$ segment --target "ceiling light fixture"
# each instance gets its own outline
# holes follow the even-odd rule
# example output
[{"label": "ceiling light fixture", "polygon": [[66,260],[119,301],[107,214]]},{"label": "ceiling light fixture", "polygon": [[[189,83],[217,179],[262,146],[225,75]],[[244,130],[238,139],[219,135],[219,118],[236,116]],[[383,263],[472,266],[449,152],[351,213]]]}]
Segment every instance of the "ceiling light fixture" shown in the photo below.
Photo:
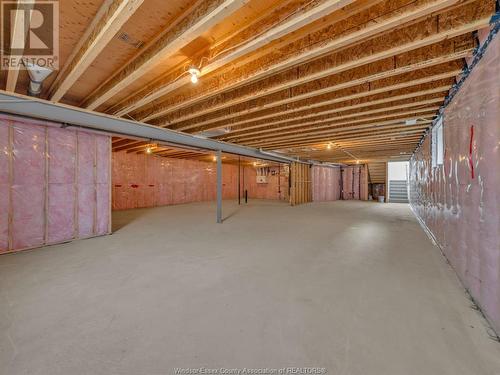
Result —
[{"label": "ceiling light fixture", "polygon": [[330,150],[331,150],[332,146],[332,144],[330,143],[327,144],[327,149]]},{"label": "ceiling light fixture", "polygon": [[201,74],[200,70],[196,67],[195,66],[191,66],[188,70],[188,71],[191,76],[191,81],[194,85],[195,84],[198,82],[200,74]]},{"label": "ceiling light fixture", "polygon": [[147,144],[146,147],[145,152],[148,154],[152,154],[153,150],[157,148],[157,144],[151,143]]}]

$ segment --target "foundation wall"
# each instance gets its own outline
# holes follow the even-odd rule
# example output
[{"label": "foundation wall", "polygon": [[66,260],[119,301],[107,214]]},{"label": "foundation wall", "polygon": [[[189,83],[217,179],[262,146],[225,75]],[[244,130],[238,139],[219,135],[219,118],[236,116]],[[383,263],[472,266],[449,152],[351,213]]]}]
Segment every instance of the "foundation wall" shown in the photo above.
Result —
[{"label": "foundation wall", "polygon": [[446,109],[443,118],[444,140],[444,163],[433,168],[431,158],[431,137],[428,136],[412,158],[410,164],[410,203],[416,214],[431,233],[463,283],[498,333],[500,333],[500,151],[500,94],[498,77],[500,77],[500,39],[498,35],[488,47],[485,54]]},{"label": "foundation wall", "polygon": [[60,125],[46,122],[9,116],[0,116],[0,187],[0,252],[10,252],[64,242],[76,239],[110,234],[110,137],[71,129],[61,129]]}]

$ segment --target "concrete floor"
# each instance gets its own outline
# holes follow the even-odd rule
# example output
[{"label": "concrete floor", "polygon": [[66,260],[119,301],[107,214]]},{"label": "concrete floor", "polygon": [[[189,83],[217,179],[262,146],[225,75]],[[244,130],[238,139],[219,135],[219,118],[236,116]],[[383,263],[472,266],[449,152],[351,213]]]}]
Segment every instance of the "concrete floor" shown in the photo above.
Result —
[{"label": "concrete floor", "polygon": [[45,375],[106,374],[160,375],[173,374],[176,367],[237,368],[325,367],[328,374],[399,375],[465,375],[500,374],[500,344],[488,337],[483,319],[473,309],[453,272],[419,226],[407,205],[358,202],[317,203],[296,207],[276,202],[257,201],[238,210],[234,204],[225,202],[225,214],[232,215],[223,225],[215,224],[214,204],[204,203],[115,213],[115,235],[0,257],[0,375],[41,374]]}]

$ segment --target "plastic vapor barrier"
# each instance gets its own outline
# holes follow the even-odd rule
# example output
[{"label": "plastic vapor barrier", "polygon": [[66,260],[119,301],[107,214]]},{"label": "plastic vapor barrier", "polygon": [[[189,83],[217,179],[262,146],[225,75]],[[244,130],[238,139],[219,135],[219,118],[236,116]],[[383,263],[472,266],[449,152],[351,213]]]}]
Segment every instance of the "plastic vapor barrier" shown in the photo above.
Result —
[{"label": "plastic vapor barrier", "polygon": [[341,199],[340,183],[341,167],[323,167],[314,165],[312,168],[313,201],[333,201]]},{"label": "plastic vapor barrier", "polygon": [[7,252],[31,248],[110,233],[110,137],[61,128],[57,124],[3,115],[0,115],[0,203],[0,252]]},{"label": "plastic vapor barrier", "polygon": [[444,111],[443,118],[444,142],[444,160],[442,165],[432,166],[431,142],[429,135],[413,156],[410,163],[410,202],[416,214],[431,233],[463,283],[498,333],[500,333],[500,152],[500,38],[498,34],[492,41],[482,58],[472,71],[464,84]]}]

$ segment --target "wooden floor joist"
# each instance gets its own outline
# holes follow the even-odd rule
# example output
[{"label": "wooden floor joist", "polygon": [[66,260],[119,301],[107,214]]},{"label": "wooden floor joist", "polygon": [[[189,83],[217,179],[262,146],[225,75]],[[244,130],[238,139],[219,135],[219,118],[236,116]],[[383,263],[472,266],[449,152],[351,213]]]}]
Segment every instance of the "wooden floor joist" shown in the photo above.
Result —
[{"label": "wooden floor joist", "polygon": [[[466,75],[468,65],[490,32],[497,5],[495,0],[179,0],[172,1],[115,0],[98,0],[89,2],[58,2],[61,9],[59,64],[62,68],[43,82],[41,98],[78,106],[85,110],[94,110],[209,139],[212,145],[219,141],[279,152],[292,157],[339,163],[366,163],[408,159],[439,114],[451,89]],[[112,152],[189,159],[212,162],[214,154],[197,148],[181,149],[173,143],[161,143],[149,138],[112,136]],[[14,69],[0,73],[7,90],[25,95],[30,83],[28,74]],[[307,186],[307,172],[298,166],[293,172],[301,185]],[[296,202],[306,202],[309,192],[301,188],[301,195],[295,197]],[[22,41],[14,26],[13,38],[20,46]],[[37,6],[38,2],[28,0],[22,3]],[[185,135],[170,133],[176,139]],[[151,134],[159,131],[147,127]],[[20,23],[12,17],[13,26]]]},{"label": "wooden floor joist", "polygon": [[[263,116],[252,117],[250,121],[264,120],[282,115],[294,113],[317,108],[354,99],[370,96],[420,85],[426,83],[442,80],[447,78],[456,77],[462,70],[453,70],[447,72],[418,79],[386,86],[371,90],[368,86],[366,90],[357,93],[343,96],[339,95],[331,99],[327,97],[310,99],[301,106],[299,102],[295,107],[286,106],[280,107],[280,110]],[[205,130],[209,130],[213,129],[209,124],[217,123],[217,128],[221,127],[220,123],[221,119],[209,120],[182,127],[170,127],[176,130],[186,131],[194,128],[198,128]],[[230,113],[231,122],[222,125],[223,127],[243,124],[245,120],[238,122],[237,117],[247,115],[247,113]]]},{"label": "wooden floor joist", "polygon": [[401,104],[396,104],[385,106],[378,106],[381,108],[367,109],[361,109],[347,110],[348,114],[339,115],[335,116],[331,115],[324,116],[317,120],[305,122],[301,119],[292,121],[287,125],[280,125],[282,124],[268,126],[267,124],[254,126],[244,127],[236,130],[232,129],[231,133],[217,137],[218,139],[232,141],[238,141],[240,137],[244,137],[248,135],[252,135],[265,134],[271,132],[281,132],[285,130],[313,126],[320,126],[323,124],[328,124],[338,120],[342,120],[383,113],[397,113],[402,109],[406,109],[415,108],[415,110],[420,110],[429,107],[439,108],[436,104],[442,103],[445,96],[437,96],[439,97],[429,99],[410,102],[403,100]]},{"label": "wooden floor joist", "polygon": [[[271,141],[276,139],[281,140],[297,138],[311,134],[328,134],[334,131],[342,132],[361,129],[377,128],[385,125],[405,123],[406,121],[415,120],[415,116],[404,116],[399,118],[383,121],[364,121],[364,124],[354,125],[352,123],[332,124],[329,126],[325,126],[320,129],[313,128],[305,129],[301,129],[295,132],[287,132],[286,135],[276,135],[265,137],[257,137],[242,139],[238,141],[246,144],[252,144],[252,142]],[[430,122],[432,119],[421,119]],[[430,112],[427,112],[431,117],[434,115]]]},{"label": "wooden floor joist", "polygon": [[59,101],[75,83],[116,34],[130,18],[142,4],[144,0],[114,0],[108,4],[105,2],[107,8],[101,18],[97,21],[94,29],[90,31],[88,37],[75,54],[73,58],[68,65],[62,72],[63,74],[59,76],[57,82],[52,88],[51,101]]},{"label": "wooden floor joist", "polygon": [[[200,72],[201,77],[211,73],[216,70],[249,53],[253,52],[269,43],[321,18],[328,14],[337,10],[353,2],[355,0],[327,0],[304,13],[302,13],[271,29],[267,32],[251,40],[239,47],[231,50],[202,68]],[[184,76],[168,85],[163,86],[151,92],[145,97],[139,99],[135,102],[124,107],[114,113],[116,116],[121,116],[149,103],[185,85],[189,84],[190,80],[189,76]]]},{"label": "wooden floor joist", "polygon": [[335,122],[331,120],[346,118],[359,117],[362,113],[345,116],[339,116],[332,119],[328,119],[324,121],[311,124],[304,123],[302,124],[263,130],[246,133],[235,136],[233,139],[239,142],[255,139],[259,139],[263,136],[270,136],[284,134],[283,132],[286,128],[286,134],[290,134],[291,132],[311,129],[318,130],[335,126],[351,125],[378,120],[411,115],[412,118],[423,116],[435,115],[435,113],[439,108],[439,106],[430,106],[424,108],[405,111],[391,111],[388,113],[386,108],[377,111],[385,113],[383,115],[371,116],[353,119],[348,121]]},{"label": "wooden floor joist", "polygon": [[145,74],[167,56],[172,55],[192,41],[200,36],[209,28],[213,26],[246,4],[250,0],[207,0],[200,3],[200,6],[182,22],[177,25],[172,31],[157,41],[148,51],[135,61],[124,69],[121,74],[106,84],[101,90],[96,93],[84,104],[87,109],[95,109],[126,87],[130,83],[135,81]]},{"label": "wooden floor joist", "polygon": [[410,131],[402,132],[392,132],[384,134],[379,134],[375,136],[370,134],[365,135],[361,136],[357,134],[358,135],[352,136],[348,136],[344,138],[340,137],[335,139],[326,136],[322,137],[310,138],[302,140],[286,142],[278,142],[271,144],[259,146],[257,147],[267,150],[278,150],[287,149],[293,147],[305,147],[313,145],[322,143],[326,144],[333,141],[343,140],[364,139],[381,139],[386,140],[392,138],[397,139],[397,137],[402,137],[406,138],[409,135],[417,135],[417,138],[420,138],[424,131],[418,129]]},{"label": "wooden floor joist", "polygon": [[[424,90],[392,96],[385,96],[383,99],[369,100],[356,104],[351,104],[343,106],[341,105],[334,108],[313,112],[306,114],[299,114],[293,117],[289,117],[281,120],[269,121],[267,119],[275,116],[266,117],[262,120],[266,120],[268,126],[287,123],[291,121],[295,121],[299,120],[303,121],[324,115],[332,115],[341,112],[353,110],[372,106],[380,104],[386,104],[406,99],[411,99],[421,97],[423,97],[422,100],[429,99],[425,97],[432,94],[438,94],[443,93],[449,90],[450,85],[446,85]],[[238,125],[250,123],[256,121],[253,119],[248,120],[239,122]],[[249,125],[247,129],[253,126]]]},{"label": "wooden floor joist", "polygon": [[[378,33],[388,24],[400,26],[401,17],[397,16],[382,25],[380,30],[375,33],[375,27],[370,28],[372,33],[365,34],[359,33],[339,39],[292,57],[269,68],[258,70],[244,79],[238,81],[225,83],[221,86],[192,98],[179,97],[178,102],[168,102],[155,108],[154,112],[146,113],[137,117],[145,121],[166,115],[180,109],[191,106],[216,95],[265,78],[271,76],[294,66],[299,65],[313,59],[340,49],[352,43],[358,42]],[[295,84],[300,84],[308,81],[315,80],[359,66],[364,65],[389,57],[397,55],[420,48],[475,31],[489,24],[489,17],[447,30],[432,35],[390,48],[384,51],[361,57],[347,63],[319,71],[297,80]],[[407,22],[420,18],[424,14],[430,14],[434,8],[428,5],[422,9],[409,12],[406,16]]]},{"label": "wooden floor joist", "polygon": [[[245,114],[250,114],[262,110],[326,94],[343,89],[407,73],[462,59],[471,55],[473,49],[468,49],[462,51],[445,54],[442,56],[414,64],[394,68],[384,71],[355,79],[346,78],[345,82],[325,87],[315,88],[290,97],[255,106],[251,108],[240,111],[239,113],[231,112],[232,115]],[[235,99],[226,101],[220,104],[198,110],[195,106],[193,113],[187,113],[179,118],[168,119],[169,126],[215,112],[250,101],[255,102],[256,99],[268,96],[290,88],[295,88],[301,85],[296,85],[294,81],[283,85],[279,85]],[[145,121],[151,120],[153,117],[145,117]]]},{"label": "wooden floor joist", "polygon": [[260,147],[285,143],[290,142],[301,141],[313,139],[329,139],[338,140],[356,137],[362,138],[364,136],[371,135],[375,131],[377,135],[384,134],[391,134],[399,132],[406,133],[409,131],[424,129],[428,128],[431,122],[430,120],[425,120],[423,121],[418,121],[416,125],[409,126],[399,121],[390,121],[373,124],[373,126],[369,128],[342,131],[342,129],[338,129],[319,132],[308,133],[301,135],[294,135],[268,140],[264,140],[245,142],[246,145],[254,147]]}]

